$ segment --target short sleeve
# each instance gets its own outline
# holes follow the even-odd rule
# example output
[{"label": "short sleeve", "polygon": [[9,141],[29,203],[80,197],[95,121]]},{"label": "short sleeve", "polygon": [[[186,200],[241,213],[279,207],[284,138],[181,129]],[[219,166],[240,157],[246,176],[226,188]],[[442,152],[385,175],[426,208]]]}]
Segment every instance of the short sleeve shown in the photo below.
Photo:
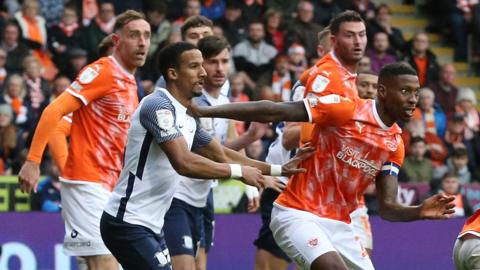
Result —
[{"label": "short sleeve", "polygon": [[172,104],[166,99],[158,97],[160,98],[150,98],[145,100],[141,106],[139,116],[141,125],[149,132],[152,134],[156,142],[160,144],[177,138],[183,135],[175,123],[175,110]]},{"label": "short sleeve", "polygon": [[388,159],[382,166],[381,170],[380,175],[391,175],[397,177],[399,173],[399,171],[403,163],[405,154],[405,150],[402,138],[398,135],[397,137],[399,141],[396,150],[392,152]]},{"label": "short sleeve", "polygon": [[197,128],[194,137],[192,145],[192,150],[204,147],[208,145],[212,140],[212,136],[206,132],[203,128],[200,127],[198,121],[197,122]]},{"label": "short sleeve", "polygon": [[85,106],[89,104],[89,103],[106,95],[110,92],[113,87],[113,78],[111,68],[108,67],[105,62],[96,62],[89,65],[82,70],[79,74],[75,80],[66,90],[70,94],[80,99]]},{"label": "short sleeve", "polygon": [[345,123],[353,117],[354,112],[356,108],[356,102],[346,98],[333,94],[328,96],[304,98],[305,107],[307,111],[309,119],[309,122],[315,123],[320,125],[331,126],[337,126],[341,125]]}]

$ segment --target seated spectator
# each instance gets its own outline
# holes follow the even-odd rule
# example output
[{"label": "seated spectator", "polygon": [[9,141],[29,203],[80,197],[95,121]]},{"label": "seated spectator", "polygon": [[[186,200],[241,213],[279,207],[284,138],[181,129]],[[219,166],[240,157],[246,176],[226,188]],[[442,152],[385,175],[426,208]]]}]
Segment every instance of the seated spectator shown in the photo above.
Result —
[{"label": "seated spectator", "polygon": [[367,56],[371,59],[372,71],[376,74],[378,74],[382,68],[384,66],[388,64],[396,62],[396,57],[388,52],[389,44],[388,37],[386,33],[382,32],[377,32],[373,38],[373,44],[372,48],[367,50]]},{"label": "seated spectator", "polygon": [[87,64],[88,64],[88,53],[84,49],[78,48],[72,48],[68,53],[68,61],[67,68],[65,72],[65,73],[71,81],[75,80],[75,79],[83,67]]},{"label": "seated spectator", "polygon": [[[48,105],[51,92],[48,81],[41,77],[42,71],[42,67],[40,62],[34,56],[30,56],[25,58],[23,63],[24,71],[23,78],[26,84],[26,103],[31,107],[34,114],[33,119],[38,119],[46,106]],[[36,120],[33,121],[36,123]]]},{"label": "seated spectator", "polygon": [[288,50],[288,54],[290,61],[289,60],[288,70],[292,73],[293,77],[292,79],[293,81],[297,81],[305,70],[308,68],[308,63],[305,54],[306,53],[304,47],[299,44],[295,43],[290,46]]},{"label": "seated spectator", "polygon": [[48,176],[38,184],[38,192],[40,207],[41,211],[46,212],[61,212],[61,201],[60,186],[59,175],[60,175],[58,167],[51,161],[48,168]]},{"label": "seated spectator", "polygon": [[409,149],[410,142],[413,137],[420,137],[424,138],[426,145],[427,151],[427,155],[432,161],[434,168],[438,168],[444,165],[447,157],[449,153],[447,148],[444,143],[442,139],[433,133],[426,131],[424,123],[421,119],[411,119],[404,127],[401,135],[406,149],[405,150],[406,155],[410,155],[410,147]]},{"label": "seated spectator", "polygon": [[357,64],[357,71],[358,73],[365,72],[371,72],[371,59],[367,56],[363,56]]},{"label": "seated spectator", "polygon": [[374,99],[377,95],[377,88],[378,76],[376,75],[372,72],[359,72],[357,76],[356,83],[357,88],[359,97],[361,98],[368,99]]},{"label": "seated spectator", "polygon": [[277,54],[277,50],[272,46],[266,43],[264,39],[265,35],[263,24],[259,21],[252,21],[248,27],[248,38],[237,44],[233,50],[233,57],[237,71],[243,71],[248,75],[251,80],[256,81],[260,75],[272,68],[272,61]]},{"label": "seated spectator", "polygon": [[473,137],[478,137],[478,133],[480,128],[480,115],[476,107],[477,101],[475,94],[473,90],[469,88],[464,88],[459,91],[456,102],[457,106],[457,112],[464,114],[464,120],[466,125],[465,132],[465,139],[469,140],[475,138]]},{"label": "seated spectator", "polygon": [[452,101],[457,99],[458,92],[458,88],[454,84],[455,77],[456,73],[455,66],[451,63],[447,63],[442,66],[440,73],[439,80],[436,80],[430,83],[429,86],[433,91],[435,95],[435,102],[440,105],[440,106],[447,116],[449,116],[455,112],[455,105]]},{"label": "seated spectator", "polygon": [[312,1],[312,2],[314,6],[314,22],[320,25],[325,27],[329,25],[330,20],[337,14],[341,12],[342,12],[342,10],[339,5],[335,1],[331,0],[321,0],[317,1]]},{"label": "seated spectator", "polygon": [[22,78],[22,77],[17,74],[13,74],[7,78],[5,85],[4,91],[4,95],[0,99],[0,103],[5,103],[11,106],[12,110],[14,114],[14,121],[15,125],[24,129],[27,129],[28,123],[29,109],[26,104],[24,99],[26,94],[26,87]]},{"label": "seated spectator", "polygon": [[391,25],[391,10],[387,4],[381,4],[376,7],[375,13],[375,19],[368,21],[367,30],[368,40],[373,40],[374,35],[379,32],[385,32],[388,36],[389,44],[395,53],[397,57],[403,56],[406,45],[403,35],[400,29],[396,28]]},{"label": "seated spectator", "polygon": [[215,21],[215,24],[220,26],[223,30],[225,36],[233,48],[246,37],[247,24],[242,16],[242,6],[241,2],[237,1],[228,1],[225,7],[225,11],[222,17]]},{"label": "seated spectator", "polygon": [[438,63],[436,57],[430,49],[429,40],[428,35],[423,32],[419,32],[415,34],[411,43],[411,48],[406,57],[405,56],[405,60],[417,71],[419,79],[420,86],[425,86],[437,80],[440,68]]},{"label": "seated spectator", "polygon": [[8,75],[6,67],[7,53],[7,51],[2,47],[0,47],[0,93],[3,93],[3,87],[6,79]]},{"label": "seated spectator", "polygon": [[[250,100],[249,96],[244,93],[245,85],[243,77],[244,76],[240,73],[236,73],[231,75],[229,79],[230,85],[230,101],[233,102],[246,102],[250,101]],[[235,121],[235,128],[237,132],[239,135],[244,133],[246,129],[245,124],[245,122],[232,120],[233,121]]]},{"label": "seated spectator", "polygon": [[285,33],[282,29],[282,15],[280,11],[274,9],[270,9],[265,12],[263,18],[266,31],[266,36],[265,38],[266,42],[275,47],[278,52],[283,52],[285,48]]},{"label": "seated spectator", "polygon": [[44,18],[40,16],[40,6],[37,0],[28,0],[23,2],[21,11],[15,12],[15,18],[19,24],[22,31],[22,35],[27,42],[27,44],[32,50],[32,55],[37,58],[44,70],[41,76],[49,80],[53,79],[58,72],[58,70],[51,59],[47,44],[47,31]]},{"label": "seated spectator", "polygon": [[454,204],[455,204],[453,217],[467,217],[473,214],[473,210],[470,204],[465,195],[461,195],[461,183],[459,180],[459,178],[455,172],[447,172],[442,178],[439,192],[441,192],[448,196],[455,196]]},{"label": "seated spectator", "polygon": [[97,50],[97,46],[101,41],[105,37],[113,32],[113,28],[116,20],[115,17],[115,8],[112,2],[100,2],[99,7],[98,13],[88,26],[84,28],[80,31],[78,43],[80,47],[87,51],[88,55],[88,62],[92,62],[98,58]]},{"label": "seated spectator", "polygon": [[16,128],[12,121],[13,113],[11,107],[7,104],[1,104],[0,107],[0,175],[11,175],[12,171],[11,164],[14,157],[14,151],[17,145],[16,132]]},{"label": "seated spectator", "polygon": [[423,120],[426,130],[427,131],[433,133],[442,138],[445,134],[446,126],[446,116],[438,105],[434,103],[435,96],[432,90],[428,88],[422,88],[420,90],[418,102],[418,108],[415,110],[412,118],[419,119]]},{"label": "seated spectator", "polygon": [[20,31],[19,27],[17,23],[13,21],[10,21],[5,24],[5,26],[1,43],[1,46],[7,50],[6,69],[8,74],[18,73],[22,73],[22,65],[24,58],[30,55],[30,50],[24,43],[20,41]]},{"label": "seated spectator", "polygon": [[165,41],[168,37],[170,32],[172,31],[172,27],[169,21],[166,19],[167,7],[165,3],[161,1],[152,1],[147,5],[146,16],[147,20],[150,24],[152,33],[150,39],[150,46],[147,57],[152,57],[161,43]]},{"label": "seated spectator", "polygon": [[410,147],[410,154],[406,156],[403,166],[401,168],[399,176],[399,181],[404,182],[426,183],[430,182],[433,178],[433,165],[431,160],[426,157],[426,146],[424,138],[420,137],[413,137],[410,142],[409,149]]},{"label": "seated spectator", "polygon": [[312,3],[308,1],[303,1],[298,4],[297,11],[297,16],[290,24],[287,29],[286,34],[286,47],[290,47],[291,44],[295,43],[299,43],[305,48],[307,60],[308,59],[316,56],[316,48],[318,44],[317,34],[322,30],[322,26],[319,25],[313,22],[314,12],[314,7]]},{"label": "seated spectator", "polygon": [[271,87],[273,92],[275,102],[276,101],[289,101],[291,94],[291,89],[294,81],[294,77],[293,72],[290,72],[289,67],[289,57],[284,55],[280,55],[275,58],[275,66],[273,71],[264,73],[258,80],[257,85],[260,87],[265,85]]},{"label": "seated spectator", "polygon": [[458,179],[459,183],[462,185],[471,183],[472,179],[471,173],[468,167],[468,161],[469,161],[467,149],[463,146],[457,146],[453,151],[451,157],[447,160],[446,165],[435,172],[435,177],[437,178],[442,175],[448,172],[454,173]]},{"label": "seated spectator", "polygon": [[77,37],[79,29],[78,18],[76,11],[73,7],[65,7],[61,20],[58,24],[53,26],[48,29],[48,46],[50,51],[53,55],[53,59],[55,63],[59,70],[63,71],[67,68],[68,58],[68,51],[76,46],[77,41]]},{"label": "seated spectator", "polygon": [[466,149],[468,158],[468,168],[472,174],[477,175],[477,160],[476,147],[476,143],[475,139],[465,139],[465,132],[466,126],[465,122],[464,115],[460,113],[456,113],[451,116],[447,124],[447,130],[444,138],[446,147],[449,151],[449,155],[453,155],[456,149],[460,147]]}]

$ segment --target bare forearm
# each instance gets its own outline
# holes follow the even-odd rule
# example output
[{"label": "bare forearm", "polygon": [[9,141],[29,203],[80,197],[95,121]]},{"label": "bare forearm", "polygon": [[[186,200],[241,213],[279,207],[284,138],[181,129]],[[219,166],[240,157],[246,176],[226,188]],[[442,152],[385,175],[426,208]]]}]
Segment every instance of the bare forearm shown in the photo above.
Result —
[{"label": "bare forearm", "polygon": [[394,203],[381,203],[379,209],[380,215],[383,219],[394,222],[401,222],[412,221],[420,219],[420,206],[404,206],[396,202]]},{"label": "bare forearm", "polygon": [[228,118],[243,121],[253,121],[266,123],[267,122],[286,121],[305,122],[309,120],[307,112],[302,102],[294,102],[276,103],[269,101],[257,101],[255,102],[242,102],[225,105],[200,107],[197,109],[200,117]]},{"label": "bare forearm", "polygon": [[213,161],[196,154],[192,153],[190,158],[187,159],[186,162],[177,168],[175,168],[179,174],[187,177],[203,179],[221,179],[230,178],[231,174],[230,166],[228,164],[220,163]]},{"label": "bare forearm", "polygon": [[262,173],[264,175],[270,175],[270,164],[252,159],[249,158],[237,152],[227,148],[224,148],[225,155],[228,163],[236,163],[244,165],[253,167],[259,169]]}]

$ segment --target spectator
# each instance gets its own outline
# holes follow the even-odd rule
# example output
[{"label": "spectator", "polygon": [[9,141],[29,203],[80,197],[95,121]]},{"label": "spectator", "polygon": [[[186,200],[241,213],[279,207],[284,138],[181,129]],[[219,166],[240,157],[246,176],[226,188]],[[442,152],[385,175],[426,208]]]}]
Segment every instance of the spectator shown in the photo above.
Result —
[{"label": "spectator", "polygon": [[471,183],[472,179],[471,173],[468,167],[469,160],[468,153],[467,149],[463,146],[457,146],[453,151],[452,155],[447,161],[445,166],[441,168],[436,172],[436,176],[441,176],[448,172],[454,172],[457,177],[461,185],[467,184]]},{"label": "spectator", "polygon": [[41,211],[46,212],[61,212],[61,201],[60,186],[59,175],[60,175],[58,167],[56,166],[54,162],[50,162],[48,169],[48,176],[38,184],[38,193],[40,206]]},{"label": "spectator", "polygon": [[455,105],[452,101],[457,99],[458,92],[458,88],[454,84],[456,72],[454,65],[451,63],[447,63],[442,66],[440,74],[440,79],[434,81],[430,83],[430,87],[433,91],[435,95],[435,102],[438,103],[447,116],[449,116],[455,112]]},{"label": "spectator", "polygon": [[65,73],[69,79],[73,81],[79,73],[84,66],[88,63],[88,52],[80,48],[72,48],[68,53],[68,60],[67,67]]},{"label": "spectator", "polygon": [[478,134],[480,126],[480,116],[478,110],[476,109],[477,101],[475,94],[473,90],[469,88],[464,88],[459,91],[456,102],[457,102],[457,112],[464,114],[464,119],[466,127],[465,130],[465,139],[469,140],[475,138],[473,137],[478,137]]},{"label": "spectator", "polygon": [[314,7],[309,1],[303,1],[298,4],[297,12],[297,16],[290,24],[287,30],[286,37],[286,47],[290,47],[294,43],[299,43],[304,47],[306,52],[306,56],[308,59],[314,57],[316,54],[316,48],[318,44],[317,34],[322,30],[321,26],[313,22],[314,12]]},{"label": "spectator", "polygon": [[201,9],[201,5],[200,0],[187,0],[185,3],[183,10],[183,15],[177,19],[172,23],[172,31],[178,31],[181,29],[180,28],[187,18],[200,15]]},{"label": "spectator", "polygon": [[291,90],[294,80],[294,75],[289,69],[289,57],[284,55],[280,55],[275,58],[275,65],[274,70],[263,74],[259,79],[257,84],[260,86],[266,85],[271,87],[273,92],[273,99],[276,101],[289,101],[291,94]]},{"label": "spectator", "polygon": [[92,20],[88,26],[82,29],[79,37],[81,37],[78,41],[79,45],[88,52],[88,62],[92,62],[98,58],[97,50],[97,46],[103,38],[112,33],[115,22],[115,12],[114,5],[110,2],[101,2],[99,5],[99,11],[94,20]]},{"label": "spectator", "polygon": [[440,68],[435,55],[430,51],[429,46],[429,42],[428,35],[423,32],[419,32],[414,35],[412,42],[411,49],[407,56],[405,60],[417,71],[419,79],[420,86],[425,86],[432,82],[438,80],[438,76]]},{"label": "spectator", "polygon": [[14,150],[17,144],[16,135],[16,128],[12,121],[13,115],[11,107],[7,104],[1,104],[0,107],[0,175],[12,175],[11,163],[14,156]]},{"label": "spectator", "polygon": [[292,74],[293,75],[292,80],[294,81],[298,80],[303,73],[308,67],[308,63],[305,54],[306,53],[304,48],[300,44],[294,43],[289,47],[288,52],[289,62],[288,69]]},{"label": "spectator", "polygon": [[225,11],[222,17],[215,21],[215,24],[220,26],[223,30],[225,37],[233,48],[235,46],[246,37],[245,36],[247,25],[242,16],[242,7],[243,7],[241,3],[236,1],[228,1],[226,4]]},{"label": "spectator", "polygon": [[312,2],[314,6],[314,22],[322,26],[326,27],[334,16],[342,11],[342,9],[337,5],[336,1],[330,0],[315,0],[317,1],[312,1]]},{"label": "spectator", "polygon": [[147,7],[146,16],[147,20],[150,24],[151,28],[150,48],[148,53],[148,57],[152,57],[161,43],[165,41],[168,37],[169,33],[172,31],[172,27],[170,23],[166,18],[167,8],[166,4],[162,1],[152,1]]},{"label": "spectator", "polygon": [[17,74],[13,74],[7,78],[5,85],[4,91],[4,95],[0,99],[0,104],[5,103],[10,105],[14,114],[14,121],[16,126],[26,128],[29,112],[24,100],[26,93],[26,87],[23,80],[21,76]]},{"label": "spectator", "polygon": [[[243,10],[242,12],[245,16],[245,18],[248,22],[262,17],[262,16],[265,12],[266,7],[265,6],[264,0],[241,0],[243,3]],[[235,1],[240,1],[238,0],[232,0]]]},{"label": "spectator", "polygon": [[455,172],[448,172],[443,176],[441,181],[440,192],[441,192],[448,196],[455,196],[454,204],[455,204],[453,217],[467,217],[473,214],[473,210],[465,196],[461,194],[461,183],[459,180],[459,178]]},{"label": "spectator", "polygon": [[376,74],[378,74],[382,68],[384,66],[388,64],[396,62],[396,57],[388,52],[389,42],[387,34],[383,32],[377,32],[373,38],[373,48],[367,50],[367,56],[371,59],[372,71]]},{"label": "spectator", "polygon": [[371,63],[371,59],[367,56],[363,56],[359,62],[357,64],[357,71],[358,73],[365,72],[371,72],[371,67],[372,67]]},{"label": "spectator", "polygon": [[431,89],[427,88],[420,89],[418,104],[418,108],[415,110],[412,118],[419,119],[423,120],[424,126],[425,124],[426,131],[433,133],[442,138],[445,134],[446,126],[446,116],[438,105],[434,103],[435,95]]},{"label": "spectator", "polygon": [[41,75],[48,80],[53,79],[58,72],[58,70],[50,58],[47,43],[47,31],[44,18],[39,15],[40,11],[40,7],[37,0],[27,0],[23,3],[21,11],[20,11],[15,14],[15,18],[18,22],[22,31],[22,35],[27,42],[27,44],[32,50],[32,55],[38,59],[44,71]]},{"label": "spectator", "polygon": [[236,68],[239,71],[244,71],[253,81],[257,80],[260,75],[272,68],[272,60],[277,54],[277,50],[272,46],[266,43],[264,39],[265,35],[263,24],[259,21],[254,21],[249,24],[248,31],[248,38],[237,44],[233,50],[233,56]]},{"label": "spectator", "polygon": [[383,32],[388,35],[389,45],[391,46],[397,57],[403,56],[406,45],[403,35],[400,29],[396,28],[391,25],[391,10],[387,4],[381,4],[376,7],[375,13],[375,18],[369,21],[367,26],[368,40],[373,40],[374,35],[379,32]]},{"label": "spectator", "polygon": [[60,75],[56,77],[57,78],[53,81],[52,94],[51,101],[52,101],[62,93],[66,90],[66,89],[72,82],[67,76],[63,75]]},{"label": "spectator", "polygon": [[271,86],[269,85],[262,85],[260,86],[259,86],[256,94],[254,98],[256,99],[254,100],[266,100],[275,101],[275,95]]},{"label": "spectator", "polygon": [[214,20],[218,19],[224,14],[225,8],[225,4],[224,0],[210,0],[208,1],[204,1],[201,8],[201,15],[206,17],[210,19],[210,20]]},{"label": "spectator", "polygon": [[478,1],[474,1],[456,0],[456,7],[449,11],[449,20],[455,45],[454,52],[454,61],[459,62],[466,62],[468,54],[468,44],[467,39],[469,26],[472,20],[473,14],[473,9],[475,5],[478,5]]},{"label": "spectator", "polygon": [[75,47],[76,47],[78,31],[79,31],[78,17],[75,9],[71,7],[65,7],[61,20],[57,25],[55,25],[48,29],[48,43],[49,49],[53,56],[55,63],[60,70],[63,71],[67,68],[68,58],[68,51]]},{"label": "spectator", "polygon": [[356,83],[357,88],[359,97],[361,98],[368,99],[375,99],[377,95],[377,88],[378,76],[372,72],[359,72],[357,76]]},{"label": "spectator", "polygon": [[432,162],[426,155],[426,146],[424,138],[420,137],[413,137],[410,142],[409,149],[410,147],[410,154],[405,158],[404,163],[400,171],[399,180],[403,182],[413,182],[418,183],[422,182],[426,183],[430,182],[433,178],[433,166]]},{"label": "spectator", "polygon": [[[244,75],[241,73],[234,73],[229,77],[230,87],[231,87],[230,91],[231,95],[230,96],[230,100],[232,103],[235,102],[246,102],[250,101],[250,100],[249,96],[244,93],[245,87],[244,79]],[[235,122],[235,129],[237,133],[239,135],[244,133],[246,129],[245,122],[242,121],[230,120]]]},{"label": "spectator", "polygon": [[7,58],[5,66],[8,74],[17,73],[22,73],[22,65],[24,58],[30,54],[30,50],[24,43],[20,42],[20,31],[19,27],[17,23],[13,21],[10,21],[6,23],[4,30],[2,42],[1,46],[7,50]]},{"label": "spectator", "polygon": [[5,48],[1,47],[0,48],[0,93],[3,93],[3,88],[5,80],[6,79],[8,74],[7,71],[6,67],[7,57],[7,52]]},{"label": "spectator", "polygon": [[64,0],[39,0],[39,4],[41,8],[41,14],[43,18],[45,18],[47,28],[48,28],[59,23],[61,19],[62,15],[64,11]]},{"label": "spectator", "polygon": [[347,10],[353,10],[359,13],[365,21],[367,21],[373,19],[375,15],[375,7],[374,3],[368,0],[348,0],[346,1],[340,1],[340,3],[342,3],[344,9]]},{"label": "spectator", "polygon": [[425,126],[422,119],[411,119],[405,126],[401,135],[406,149],[405,150],[406,154],[409,155],[410,151],[409,145],[412,137],[420,137],[424,138],[426,145],[427,151],[427,155],[432,161],[433,166],[436,168],[442,167],[445,163],[445,161],[448,155],[448,150],[444,143],[442,139],[433,133],[426,131]]},{"label": "spectator", "polygon": [[464,135],[466,127],[464,116],[462,113],[456,113],[451,116],[447,125],[447,129],[444,140],[447,147],[450,155],[454,155],[453,154],[457,148],[462,148],[466,149],[468,157],[468,167],[471,173],[476,176],[478,174],[476,165],[477,163],[476,144],[475,139],[466,139]]},{"label": "spectator", "polygon": [[278,52],[283,52],[285,48],[285,32],[281,29],[282,25],[282,16],[280,11],[274,9],[270,9],[265,12],[263,18],[266,31],[266,36],[265,38],[266,42],[275,47]]}]

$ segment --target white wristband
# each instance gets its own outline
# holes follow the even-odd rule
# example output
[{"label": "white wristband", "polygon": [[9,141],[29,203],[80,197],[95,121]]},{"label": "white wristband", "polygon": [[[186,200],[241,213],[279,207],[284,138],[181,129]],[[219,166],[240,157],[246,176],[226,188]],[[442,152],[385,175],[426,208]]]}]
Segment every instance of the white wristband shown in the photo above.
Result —
[{"label": "white wristband", "polygon": [[245,193],[248,199],[250,200],[256,197],[259,197],[259,192],[257,188],[253,186],[247,185],[245,187]]},{"label": "white wristband", "polygon": [[241,178],[242,178],[242,169],[240,164],[229,164],[231,170],[231,174],[230,178],[236,179]]},{"label": "white wristband", "polygon": [[282,165],[271,164],[270,167],[270,175],[273,176],[281,176],[282,174]]}]

